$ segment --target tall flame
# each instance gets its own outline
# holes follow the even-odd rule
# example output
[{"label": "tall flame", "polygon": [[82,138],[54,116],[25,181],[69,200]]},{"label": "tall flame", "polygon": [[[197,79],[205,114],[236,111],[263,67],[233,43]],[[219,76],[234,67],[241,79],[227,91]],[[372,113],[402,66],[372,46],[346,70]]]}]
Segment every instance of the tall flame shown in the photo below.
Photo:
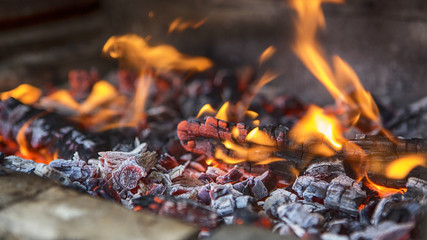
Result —
[{"label": "tall flame", "polygon": [[343,104],[347,108],[349,121],[351,123],[355,123],[361,114],[372,121],[380,127],[380,118],[378,109],[370,94],[364,89],[354,70],[343,60],[337,56],[333,56],[333,69],[328,63],[324,55],[324,51],[321,46],[317,43],[316,34],[318,28],[325,28],[325,21],[321,6],[321,2],[327,2],[342,3],[342,0],[291,0],[290,4],[296,11],[298,15],[295,21],[296,27],[296,40],[293,46],[293,50],[310,71],[327,89],[338,104]]}]

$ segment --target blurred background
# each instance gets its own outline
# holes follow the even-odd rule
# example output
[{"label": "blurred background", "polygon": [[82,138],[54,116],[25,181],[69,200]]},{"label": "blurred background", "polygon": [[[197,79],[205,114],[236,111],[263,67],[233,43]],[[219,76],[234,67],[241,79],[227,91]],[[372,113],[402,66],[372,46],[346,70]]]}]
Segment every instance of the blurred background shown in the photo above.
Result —
[{"label": "blurred background", "polygon": [[[321,84],[306,70],[290,49],[293,37],[292,17],[294,13],[283,0],[182,0],[178,1],[164,0],[129,0],[125,1],[103,0],[2,0],[0,10],[0,91],[11,89],[24,82],[39,86],[66,84],[69,70],[97,68],[102,77],[117,69],[117,63],[101,54],[102,46],[111,35],[134,33],[150,38],[151,45],[169,43],[185,54],[206,56],[214,61],[217,68],[236,68],[248,65],[258,68],[258,57],[268,46],[273,45],[279,50],[263,67],[278,71],[282,75],[270,84],[269,88],[280,94],[297,95],[306,102],[321,104],[331,103],[332,99]],[[328,54],[338,54],[354,68],[367,90],[384,103],[400,108],[427,95],[427,0],[348,0],[346,4],[324,4],[327,32],[318,35]],[[170,23],[178,17],[186,21],[198,21],[206,19],[205,23],[197,29],[190,28],[183,31],[168,33]]]}]

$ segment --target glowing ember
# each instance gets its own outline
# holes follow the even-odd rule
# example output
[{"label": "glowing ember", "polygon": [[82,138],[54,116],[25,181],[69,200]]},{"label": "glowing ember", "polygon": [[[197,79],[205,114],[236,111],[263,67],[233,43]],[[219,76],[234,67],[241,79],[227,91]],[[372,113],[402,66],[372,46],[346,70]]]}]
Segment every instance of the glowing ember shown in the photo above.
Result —
[{"label": "glowing ember", "polygon": [[177,18],[173,20],[169,25],[168,33],[171,33],[175,31],[181,32],[189,28],[196,29],[202,26],[207,20],[207,18],[205,18],[199,21],[193,22],[195,21],[185,21],[180,18]]},{"label": "glowing ember", "polygon": [[406,177],[412,169],[418,166],[421,166],[426,167],[427,165],[426,159],[424,156],[412,154],[395,160],[389,164],[386,168],[386,172],[385,173],[386,177],[396,179],[402,179]]}]

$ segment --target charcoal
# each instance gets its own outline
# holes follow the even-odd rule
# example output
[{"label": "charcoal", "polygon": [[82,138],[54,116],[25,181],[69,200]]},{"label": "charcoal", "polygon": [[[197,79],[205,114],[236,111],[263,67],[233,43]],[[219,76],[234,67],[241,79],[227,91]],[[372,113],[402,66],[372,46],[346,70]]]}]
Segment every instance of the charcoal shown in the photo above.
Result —
[{"label": "charcoal", "polygon": [[64,174],[52,168],[47,165],[43,164],[38,164],[34,170],[34,174],[35,174],[41,177],[44,177],[58,181],[63,185],[66,186],[72,186],[72,181]]},{"label": "charcoal", "polygon": [[333,162],[329,160],[324,160],[320,162],[311,163],[309,167],[305,170],[303,175],[306,176],[311,176],[317,179],[322,180],[329,182],[334,178],[335,178],[340,175],[344,175],[345,173],[344,167],[341,161],[338,160]]},{"label": "charcoal", "polygon": [[278,189],[271,193],[270,192],[270,196],[265,200],[265,203],[263,207],[264,211],[272,217],[274,218],[278,218],[277,212],[277,208],[281,205],[296,201],[296,197],[294,194],[283,189]]},{"label": "charcoal", "polygon": [[0,162],[2,162],[6,156],[3,152],[0,152]]},{"label": "charcoal", "polygon": [[251,226],[260,227],[268,229],[272,228],[271,227],[271,221],[269,220],[267,216],[259,214],[247,208],[240,208],[236,209],[233,215],[233,223],[236,224],[245,224]]},{"label": "charcoal", "polygon": [[235,198],[235,204],[237,209],[244,209],[242,208],[248,209],[252,209],[252,207],[255,201],[254,200],[251,196],[240,196]]},{"label": "charcoal", "polygon": [[230,183],[232,182],[236,182],[240,180],[243,176],[243,175],[238,169],[236,165],[235,167],[226,173],[225,175],[219,176],[216,178],[216,182],[220,184]]},{"label": "charcoal", "polygon": [[229,216],[233,214],[235,207],[235,201],[232,195],[230,194],[217,198],[218,199],[213,199],[211,203],[211,207],[217,212],[219,216],[223,217],[225,216]]},{"label": "charcoal", "polygon": [[367,225],[371,224],[371,220],[374,213],[377,205],[379,201],[378,199],[373,199],[375,200],[372,200],[360,210],[359,214],[359,218],[361,223]]},{"label": "charcoal", "polygon": [[332,220],[327,224],[327,228],[328,232],[336,234],[343,234],[347,235],[355,231],[360,231],[364,229],[363,225],[352,219],[348,218],[341,218],[343,219]]},{"label": "charcoal", "polygon": [[105,184],[104,185],[96,186],[93,191],[90,192],[91,195],[95,197],[99,197],[105,199],[109,201],[116,202],[121,202],[121,196],[115,191],[111,185]]},{"label": "charcoal", "polygon": [[214,167],[208,167],[206,171],[206,175],[207,173],[211,178],[215,179],[220,176],[222,176],[226,174],[227,173],[218,168]]},{"label": "charcoal", "polygon": [[185,165],[180,165],[176,167],[171,170],[168,174],[170,178],[172,181],[176,178],[180,177],[184,172],[185,168]]},{"label": "charcoal", "polygon": [[366,193],[361,189],[360,185],[350,178],[346,176],[340,175],[332,180],[327,190],[326,197],[324,201],[325,206],[332,209],[339,210],[352,215],[357,215],[360,206],[366,197]]},{"label": "charcoal", "polygon": [[280,222],[273,227],[273,232],[278,233],[280,235],[285,236],[289,236],[293,235],[293,232],[291,228],[286,224],[282,222]]},{"label": "charcoal", "polygon": [[320,227],[323,223],[325,219],[320,214],[308,212],[301,203],[290,203],[288,204],[284,204],[279,207],[277,211],[279,218],[283,220],[286,219],[287,222],[291,222],[298,225],[300,227],[305,229],[314,228]]},{"label": "charcoal", "polygon": [[292,191],[293,190],[299,195],[297,196],[303,197],[303,194],[305,190],[310,184],[311,182],[315,181],[315,178],[311,176],[299,176],[295,181],[292,187]]},{"label": "charcoal", "polygon": [[257,177],[258,178],[262,181],[265,187],[266,187],[269,192],[276,188],[277,185],[279,180],[275,173],[273,171],[269,170],[268,170],[264,172],[264,173]]},{"label": "charcoal", "polygon": [[318,199],[323,200],[326,196],[326,192],[329,185],[327,182],[323,181],[314,181],[309,184],[309,185],[305,190],[302,195],[305,200],[310,201],[315,201]]},{"label": "charcoal", "polygon": [[219,220],[218,214],[214,212],[211,208],[198,204],[196,202],[183,199],[178,199],[173,197],[161,196],[142,196],[144,197],[137,198],[132,201],[136,211],[144,209],[155,213],[161,215],[169,216],[175,218],[179,219],[186,222],[194,224],[200,227],[207,228],[211,229],[217,227]]},{"label": "charcoal", "polygon": [[146,195],[155,196],[161,195],[166,191],[166,187],[162,184],[155,184],[151,185],[149,190],[146,194]]},{"label": "charcoal", "polygon": [[392,221],[398,223],[402,223],[410,221],[417,218],[426,212],[426,209],[415,200],[404,200],[402,194],[396,194],[387,198],[383,198],[377,205],[375,209],[374,213],[372,217],[372,224],[377,225],[383,221]]},{"label": "charcoal", "polygon": [[387,205],[392,204],[393,204],[393,202],[401,201],[403,197],[402,195],[398,194],[385,198],[381,199],[376,206],[373,214],[372,215],[371,223],[375,225],[378,225],[382,219],[382,217],[384,213],[384,211]]},{"label": "charcoal", "polygon": [[35,161],[25,159],[15,156],[7,156],[9,157],[5,157],[2,163],[3,167],[14,171],[26,173],[33,173],[36,167],[39,163],[33,162]]},{"label": "charcoal", "polygon": [[93,167],[89,167],[86,163],[85,161],[77,160],[78,161],[69,160],[57,159],[49,163],[49,166],[59,171],[67,176],[72,181],[83,182],[90,178],[94,177],[96,173],[96,169]]},{"label": "charcoal", "polygon": [[414,199],[419,201],[425,203],[427,202],[427,181],[419,178],[411,177],[408,180],[406,185],[407,191],[404,196],[407,199]]},{"label": "charcoal", "polygon": [[209,183],[214,181],[214,179],[209,175],[205,173],[201,173],[198,178],[198,180],[203,181],[205,183]]},{"label": "charcoal", "polygon": [[231,189],[229,187],[222,185],[214,185],[211,187],[210,196],[212,200],[214,200],[218,199],[220,197],[231,194]]},{"label": "charcoal", "polygon": [[206,170],[206,168],[201,164],[197,162],[191,161],[189,165],[191,167],[195,169],[199,172],[205,172]]},{"label": "charcoal", "polygon": [[385,221],[377,225],[369,226],[364,230],[355,232],[350,235],[351,240],[369,239],[384,240],[393,240],[408,239],[411,231],[416,225],[412,222],[403,223],[399,224],[389,221]]},{"label": "charcoal", "polygon": [[210,193],[210,187],[209,185],[205,185],[199,190],[197,198],[198,198],[199,202],[206,205],[210,205],[211,201]]},{"label": "charcoal", "polygon": [[178,166],[179,165],[176,159],[172,156],[166,153],[161,155],[158,161],[158,163],[164,167],[165,169],[169,170],[174,168]]},{"label": "charcoal", "polygon": [[268,192],[267,188],[266,188],[261,180],[257,178],[255,178],[253,184],[253,185],[251,188],[251,194],[257,201],[262,199],[268,196]]},{"label": "charcoal", "polygon": [[317,213],[322,214],[328,210],[324,205],[316,202],[307,201],[303,200],[300,200],[296,202],[298,202],[303,204],[303,206],[308,212],[313,213]]}]

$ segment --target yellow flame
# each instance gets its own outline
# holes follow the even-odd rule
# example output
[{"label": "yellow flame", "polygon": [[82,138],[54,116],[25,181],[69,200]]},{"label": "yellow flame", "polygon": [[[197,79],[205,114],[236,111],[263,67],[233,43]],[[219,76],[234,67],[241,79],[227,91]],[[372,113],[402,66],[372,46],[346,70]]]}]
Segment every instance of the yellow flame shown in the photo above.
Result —
[{"label": "yellow flame", "polygon": [[323,109],[313,105],[311,105],[307,111],[304,117],[299,121],[295,125],[290,132],[290,137],[298,143],[302,143],[307,142],[313,140],[318,140],[324,138],[329,142],[330,146],[337,150],[341,149],[343,145],[339,142],[338,138],[342,138],[342,134],[341,132],[339,123],[336,118],[332,116],[328,116],[323,113]]},{"label": "yellow flame", "polygon": [[257,127],[250,131],[246,137],[246,141],[254,143],[261,145],[270,146],[274,147],[276,144],[274,140],[272,140],[270,136],[266,133],[258,129],[260,128]]},{"label": "yellow flame", "polygon": [[274,46],[268,46],[270,47],[266,48],[260,56],[259,59],[259,64],[262,64],[273,56],[277,50]]},{"label": "yellow flame", "polygon": [[407,190],[406,188],[392,188],[383,186],[376,184],[370,180],[368,176],[366,176],[366,180],[365,185],[372,190],[377,192],[378,194],[381,198],[385,198],[398,193],[404,194]]},{"label": "yellow flame", "polygon": [[145,39],[135,34],[129,34],[127,35],[110,37],[103,47],[103,52],[108,54],[113,58],[119,58],[124,59],[135,67],[139,69],[143,66],[153,67],[157,72],[165,72],[173,70],[182,71],[203,71],[211,67],[212,63],[209,59],[202,57],[192,57],[182,54],[172,46],[168,45],[149,46]]},{"label": "yellow flame", "polygon": [[5,100],[11,97],[12,97],[20,101],[25,104],[32,104],[38,101],[42,94],[42,91],[38,88],[28,84],[22,84],[20,85],[14,89],[6,92],[2,92],[0,96],[1,100]]},{"label": "yellow flame", "polygon": [[213,108],[210,104],[205,104],[199,111],[199,112],[196,117],[197,118],[198,118],[203,115],[212,115],[216,113],[216,110],[214,109]]},{"label": "yellow flame", "polygon": [[421,155],[412,154],[410,155],[394,160],[386,167],[386,177],[396,179],[402,179],[406,177],[412,169],[418,166],[421,166],[426,167],[427,163],[425,157]]},{"label": "yellow flame", "polygon": [[84,113],[88,113],[99,107],[104,104],[116,98],[118,95],[117,91],[114,86],[113,86],[109,83],[105,81],[98,81],[93,87],[92,91],[88,97],[80,107],[80,111]]},{"label": "yellow flame", "polygon": [[229,103],[228,101],[226,102],[221,106],[216,115],[215,118],[226,121],[228,121],[229,117],[228,119]]},{"label": "yellow flame", "polygon": [[173,33],[171,32],[177,31],[181,32],[189,28],[196,29],[202,26],[207,20],[207,18],[205,18],[199,21],[185,21],[180,18],[177,18],[173,20],[169,25],[168,33]]},{"label": "yellow flame", "polygon": [[296,40],[293,46],[293,50],[314,76],[326,87],[337,103],[343,103],[348,107],[350,123],[359,114],[353,112],[359,112],[380,126],[380,118],[377,107],[371,96],[363,87],[359,79],[353,69],[343,60],[337,56],[333,57],[334,68],[331,67],[325,57],[323,50],[316,40],[317,28],[325,28],[325,21],[321,6],[321,2],[330,2],[341,3],[344,1],[338,0],[291,0],[290,4],[296,11],[299,17],[295,20],[296,26]]}]

